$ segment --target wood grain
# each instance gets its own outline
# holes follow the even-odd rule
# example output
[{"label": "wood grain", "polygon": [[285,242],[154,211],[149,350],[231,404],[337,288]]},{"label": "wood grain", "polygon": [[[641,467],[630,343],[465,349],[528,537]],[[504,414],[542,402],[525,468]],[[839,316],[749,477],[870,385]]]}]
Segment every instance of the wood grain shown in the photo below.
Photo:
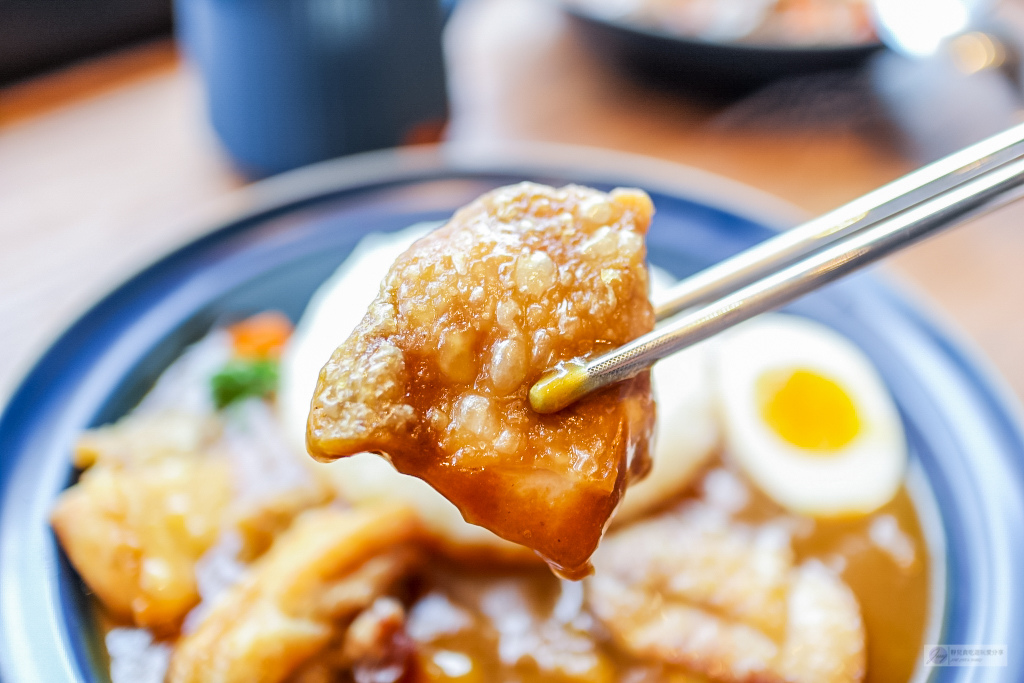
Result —
[{"label": "wood grain", "polygon": [[0,92],[0,127],[39,116],[52,110],[175,70],[179,63],[177,49],[171,40],[155,40],[111,54],[81,62],[42,77],[9,86]]},{"label": "wood grain", "polygon": [[144,58],[138,75],[119,82],[104,81],[99,87],[54,108],[49,105],[60,98],[64,78],[56,77],[50,94],[45,81],[32,86],[40,101],[23,100],[21,110],[44,106],[42,113],[0,127],[0,245],[0,396],[4,395],[55,336],[102,294],[165,252],[195,236],[198,225],[188,220],[198,209],[242,184],[220,151],[205,122],[197,78],[179,65],[153,72]]}]

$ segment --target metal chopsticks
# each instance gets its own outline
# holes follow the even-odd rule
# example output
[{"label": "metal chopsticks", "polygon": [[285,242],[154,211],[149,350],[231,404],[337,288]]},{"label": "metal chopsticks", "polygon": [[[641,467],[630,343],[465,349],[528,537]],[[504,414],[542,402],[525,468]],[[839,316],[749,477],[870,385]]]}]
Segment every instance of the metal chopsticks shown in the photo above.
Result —
[{"label": "metal chopsticks", "polygon": [[1008,163],[1024,157],[1024,123],[964,149],[915,171],[873,191],[835,210],[782,233],[777,236],[708,268],[677,284],[655,306],[656,319],[662,320],[690,307],[713,300],[829,244]]},{"label": "metal chopsticks", "polygon": [[546,373],[530,390],[531,407],[541,413],[556,412],[595,390],[631,376],[651,366],[656,361],[756,315],[778,307],[910,244],[1024,196],[1024,124],[933,163],[823,216],[784,233],[685,280],[666,294],[666,301],[654,307],[659,320],[681,311],[687,311],[650,333],[588,362],[562,364]]}]

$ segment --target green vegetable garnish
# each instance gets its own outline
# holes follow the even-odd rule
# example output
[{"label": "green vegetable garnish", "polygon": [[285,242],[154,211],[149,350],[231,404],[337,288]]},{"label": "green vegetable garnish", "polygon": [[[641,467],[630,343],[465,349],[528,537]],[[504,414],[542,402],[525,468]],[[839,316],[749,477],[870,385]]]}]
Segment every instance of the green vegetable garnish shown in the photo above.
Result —
[{"label": "green vegetable garnish", "polygon": [[221,409],[239,400],[250,397],[268,397],[275,392],[278,382],[278,363],[273,360],[233,360],[228,362],[223,369],[211,378],[212,397],[217,408]]}]

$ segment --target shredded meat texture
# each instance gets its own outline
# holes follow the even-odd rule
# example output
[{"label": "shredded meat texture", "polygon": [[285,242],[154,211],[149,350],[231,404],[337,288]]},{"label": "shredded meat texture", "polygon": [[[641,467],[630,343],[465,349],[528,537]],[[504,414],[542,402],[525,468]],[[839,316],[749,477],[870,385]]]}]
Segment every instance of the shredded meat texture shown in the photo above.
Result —
[{"label": "shredded meat texture", "polygon": [[113,615],[157,632],[173,632],[187,612],[200,600],[193,571],[196,561],[216,541],[231,494],[229,471],[224,462],[199,449],[209,447],[216,432],[205,419],[166,415],[132,419],[85,433],[76,452],[76,461],[91,466],[78,482],[62,493],[51,515],[52,525],[65,551],[82,578]]},{"label": "shredded meat texture", "polygon": [[422,558],[416,547],[420,526],[412,510],[391,507],[342,511],[328,507],[304,512],[276,541],[270,550],[252,566],[243,580],[222,596],[193,633],[184,636],[176,646],[166,679],[167,683],[279,683],[303,672],[312,681],[312,673],[301,671],[332,643],[344,642],[346,632],[355,617],[418,567]]},{"label": "shredded meat texture", "polygon": [[594,394],[556,415],[540,415],[529,409],[528,388],[555,363],[589,357],[620,345],[653,329],[654,317],[648,294],[644,238],[654,208],[642,191],[617,189],[608,194],[573,185],[560,189],[525,183],[492,191],[456,213],[450,223],[417,242],[395,262],[363,321],[323,367],[312,403],[307,434],[308,451],[322,461],[370,451],[385,455],[399,471],[424,479],[456,505],[468,521],[535,550],[566,577],[579,578],[589,572],[588,562],[630,477],[641,477],[648,469],[648,441],[655,419],[648,372]]},{"label": "shredded meat texture", "polygon": [[858,603],[851,590],[828,568],[814,560],[795,566],[788,536],[769,526],[753,527],[728,520],[723,514],[698,504],[635,525],[610,536],[595,556],[596,575],[587,581],[589,606],[625,651],[642,659],[682,667],[726,683],[857,683],[865,674],[865,634]]}]

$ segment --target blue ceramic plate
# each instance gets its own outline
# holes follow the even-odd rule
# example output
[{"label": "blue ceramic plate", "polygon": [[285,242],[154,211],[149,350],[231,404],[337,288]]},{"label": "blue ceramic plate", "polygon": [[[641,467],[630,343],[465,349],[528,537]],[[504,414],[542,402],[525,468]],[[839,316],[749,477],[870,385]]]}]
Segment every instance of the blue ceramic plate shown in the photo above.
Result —
[{"label": "blue ceramic plate", "polygon": [[[60,552],[46,520],[55,496],[71,481],[70,450],[80,430],[115,419],[132,406],[173,358],[218,320],[276,307],[297,318],[314,289],[368,232],[397,230],[419,221],[441,219],[488,188],[525,179],[555,184],[634,185],[650,191],[658,211],[649,239],[650,261],[682,277],[763,239],[795,218],[791,210],[749,189],[678,166],[587,150],[519,147],[517,151],[454,148],[379,153],[308,168],[258,185],[237,197],[212,225],[218,229],[153,265],[114,291],[70,327],[29,373],[0,418],[0,678],[4,683],[106,680],[106,666],[81,584]],[[904,416],[925,524],[931,519],[935,575],[934,628],[925,638],[930,642],[1007,646],[1009,668],[947,668],[919,671],[937,681],[1019,681],[1024,679],[1024,439],[1013,404],[970,354],[899,294],[871,275],[858,275],[807,297],[791,308],[840,330],[867,352],[886,379]]]}]

